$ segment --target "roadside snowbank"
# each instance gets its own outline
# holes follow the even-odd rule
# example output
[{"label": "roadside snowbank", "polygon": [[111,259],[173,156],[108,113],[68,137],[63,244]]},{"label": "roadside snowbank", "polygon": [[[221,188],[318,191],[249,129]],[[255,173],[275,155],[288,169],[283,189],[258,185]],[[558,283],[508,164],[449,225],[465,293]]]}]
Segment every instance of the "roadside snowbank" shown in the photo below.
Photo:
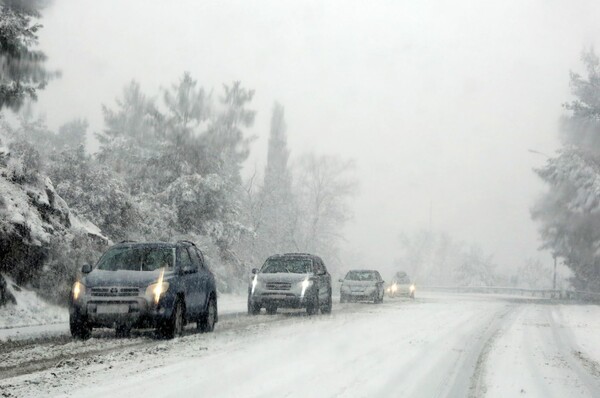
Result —
[{"label": "roadside snowbank", "polygon": [[49,325],[68,322],[68,309],[50,304],[41,299],[35,292],[18,286],[9,278],[5,276],[8,291],[16,298],[16,304],[8,304],[0,308],[0,329],[10,329],[43,325]]}]

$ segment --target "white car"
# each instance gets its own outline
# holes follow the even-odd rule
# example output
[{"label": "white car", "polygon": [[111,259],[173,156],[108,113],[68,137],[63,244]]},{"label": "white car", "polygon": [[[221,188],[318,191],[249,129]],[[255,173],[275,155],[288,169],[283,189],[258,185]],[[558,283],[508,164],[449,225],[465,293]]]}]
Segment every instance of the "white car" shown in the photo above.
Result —
[{"label": "white car", "polygon": [[401,296],[409,297],[413,299],[415,298],[415,294],[416,288],[414,283],[411,283],[410,279],[405,272],[398,272],[394,277],[391,284],[386,288],[386,292],[389,297],[403,297]]},{"label": "white car", "polygon": [[383,302],[384,292],[384,283],[378,271],[372,270],[351,270],[346,274],[345,278],[340,280],[342,284],[340,290],[340,302],[343,303],[349,301],[371,301],[374,303],[379,303]]}]

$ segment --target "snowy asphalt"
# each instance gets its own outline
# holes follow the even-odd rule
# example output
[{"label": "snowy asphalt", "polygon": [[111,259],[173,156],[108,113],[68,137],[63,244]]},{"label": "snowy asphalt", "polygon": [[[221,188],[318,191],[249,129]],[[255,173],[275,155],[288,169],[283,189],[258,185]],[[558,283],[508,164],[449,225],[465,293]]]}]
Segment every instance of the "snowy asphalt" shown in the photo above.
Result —
[{"label": "snowy asphalt", "polygon": [[309,317],[300,311],[251,317],[240,311],[223,314],[214,334],[197,334],[192,326],[184,336],[170,341],[158,340],[148,331],[135,332],[130,339],[116,339],[112,331],[95,331],[92,339],[84,342],[72,340],[63,334],[53,335],[39,339],[0,343],[0,396],[142,396],[284,397],[376,397],[380,396],[433,397],[530,396],[539,397],[600,397],[599,333],[600,328],[599,306],[561,305],[540,300],[527,300],[493,296],[426,294],[414,300],[388,299],[382,304],[335,304],[332,315]]}]

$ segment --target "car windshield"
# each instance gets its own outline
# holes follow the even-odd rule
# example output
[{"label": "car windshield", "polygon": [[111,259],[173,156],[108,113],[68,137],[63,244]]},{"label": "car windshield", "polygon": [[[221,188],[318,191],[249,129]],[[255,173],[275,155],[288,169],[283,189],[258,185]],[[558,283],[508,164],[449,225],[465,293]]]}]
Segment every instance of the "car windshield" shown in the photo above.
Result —
[{"label": "car windshield", "polygon": [[352,271],[348,272],[345,278],[346,280],[359,281],[372,281],[376,280],[376,276],[374,272],[372,271]]},{"label": "car windshield", "polygon": [[277,259],[269,259],[265,264],[261,270],[261,273],[307,273],[312,271],[312,260],[308,259],[290,258],[281,258]]},{"label": "car windshield", "polygon": [[98,263],[97,269],[109,271],[125,270],[130,271],[154,271],[163,268],[172,268],[175,262],[175,249],[168,247],[119,247],[111,249],[104,254]]},{"label": "car windshield", "polygon": [[410,278],[406,275],[404,275],[396,278],[396,282],[400,284],[410,284]]}]

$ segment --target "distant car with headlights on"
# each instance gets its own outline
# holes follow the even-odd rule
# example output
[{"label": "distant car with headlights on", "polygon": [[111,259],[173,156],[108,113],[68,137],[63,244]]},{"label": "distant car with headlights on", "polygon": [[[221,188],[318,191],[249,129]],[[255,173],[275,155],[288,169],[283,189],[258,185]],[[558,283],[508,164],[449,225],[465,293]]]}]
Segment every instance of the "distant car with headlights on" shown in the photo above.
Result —
[{"label": "distant car with headlights on", "polygon": [[373,301],[373,303],[379,303],[383,302],[384,294],[384,282],[379,272],[375,270],[351,270],[346,275],[344,279],[340,279],[341,284],[340,293],[340,302],[344,303],[348,301]]},{"label": "distant car with headlights on", "polygon": [[263,307],[270,314],[275,314],[279,308],[304,308],[309,315],[316,315],[320,309],[323,314],[330,313],[332,309],[332,298],[331,277],[321,258],[315,255],[300,253],[288,253],[288,254],[270,256],[261,268],[252,270],[252,277],[248,289],[248,313],[252,315],[258,315]]},{"label": "distant car with headlights on", "polygon": [[189,322],[196,322],[198,330],[202,332],[212,332],[218,319],[215,278],[207,266],[202,252],[191,242],[181,241],[174,243],[138,243],[127,241],[113,246],[106,251],[95,266],[83,265],[82,276],[72,287],[70,305],[70,330],[73,337],[81,339],[89,338],[93,328],[102,327],[115,328],[117,336],[126,337],[132,328],[156,328],[161,336],[169,338],[182,334],[184,325]]},{"label": "distant car with headlights on", "polygon": [[404,272],[397,272],[393,278],[391,284],[386,288],[386,292],[389,297],[409,297],[414,300],[416,288],[415,285],[411,281],[408,275]]}]

